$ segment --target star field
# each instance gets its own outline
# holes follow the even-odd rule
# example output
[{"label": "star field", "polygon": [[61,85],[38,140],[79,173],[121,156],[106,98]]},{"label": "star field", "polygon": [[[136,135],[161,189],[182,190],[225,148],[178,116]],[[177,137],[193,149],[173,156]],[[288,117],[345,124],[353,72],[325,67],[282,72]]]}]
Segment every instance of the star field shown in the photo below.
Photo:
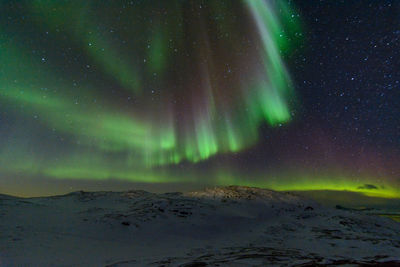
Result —
[{"label": "star field", "polygon": [[400,75],[398,70],[400,39],[400,4],[394,1],[205,1],[120,1],[88,2],[35,0],[31,1],[4,1],[0,4],[2,15],[0,21],[0,129],[0,192],[24,195],[54,194],[83,188],[116,190],[129,186],[157,190],[234,184],[260,186],[280,190],[342,190],[358,192],[372,196],[399,197],[400,111]]}]

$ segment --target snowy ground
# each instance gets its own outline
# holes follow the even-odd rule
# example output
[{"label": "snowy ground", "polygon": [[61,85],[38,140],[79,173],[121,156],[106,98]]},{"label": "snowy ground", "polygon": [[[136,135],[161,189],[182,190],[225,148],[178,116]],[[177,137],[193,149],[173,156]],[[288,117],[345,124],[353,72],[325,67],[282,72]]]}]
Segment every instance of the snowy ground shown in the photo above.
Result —
[{"label": "snowy ground", "polygon": [[0,266],[266,266],[300,266],[354,264],[368,264],[400,261],[400,224],[388,218],[367,215],[360,212],[332,209],[320,206],[312,201],[291,194],[246,187],[225,187],[209,189],[203,192],[154,194],[142,191],[114,192],[77,192],[61,196],[41,198],[17,198],[0,195]]}]

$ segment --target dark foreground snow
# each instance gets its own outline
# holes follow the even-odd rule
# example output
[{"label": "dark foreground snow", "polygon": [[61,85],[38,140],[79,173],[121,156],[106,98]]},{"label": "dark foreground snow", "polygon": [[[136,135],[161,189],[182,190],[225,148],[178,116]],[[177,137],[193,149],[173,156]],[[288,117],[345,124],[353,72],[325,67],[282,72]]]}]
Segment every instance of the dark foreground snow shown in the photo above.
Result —
[{"label": "dark foreground snow", "polygon": [[177,193],[155,194],[142,191],[114,192],[79,192],[53,197],[24,199],[0,195],[0,266],[267,266],[319,266],[347,264],[351,265],[383,263],[395,265],[397,260],[400,267],[400,224],[387,218],[366,215],[359,212],[330,209],[295,195],[248,187],[225,187],[185,194]]}]

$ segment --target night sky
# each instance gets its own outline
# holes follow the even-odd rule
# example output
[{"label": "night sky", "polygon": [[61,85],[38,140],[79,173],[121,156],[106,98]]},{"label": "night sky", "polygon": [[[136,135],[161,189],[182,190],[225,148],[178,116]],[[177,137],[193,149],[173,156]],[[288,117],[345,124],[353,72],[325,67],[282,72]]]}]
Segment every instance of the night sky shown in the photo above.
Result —
[{"label": "night sky", "polygon": [[27,1],[0,1],[0,193],[27,196],[51,195],[80,190],[113,190],[142,189],[153,191],[183,191],[217,185],[243,185],[263,187],[279,190],[332,190],[357,192],[369,196],[400,199],[400,1],[286,1],[234,0],[186,1],[182,0],[128,1],[77,1],[25,0]]}]

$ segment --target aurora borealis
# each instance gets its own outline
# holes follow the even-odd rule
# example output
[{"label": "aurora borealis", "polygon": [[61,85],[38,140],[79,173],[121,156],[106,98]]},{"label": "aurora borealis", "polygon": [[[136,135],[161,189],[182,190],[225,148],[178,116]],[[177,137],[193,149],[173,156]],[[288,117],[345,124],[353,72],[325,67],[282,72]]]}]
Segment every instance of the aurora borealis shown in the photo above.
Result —
[{"label": "aurora borealis", "polygon": [[[399,158],[399,125],[394,122],[399,110],[393,107],[398,96],[399,76],[384,68],[385,80],[376,74],[382,55],[391,55],[400,42],[394,26],[379,34],[387,38],[386,50],[370,49],[353,56],[359,48],[348,41],[353,37],[361,46],[371,41],[353,29],[346,32],[339,25],[332,26],[335,15],[324,15],[328,7],[355,11],[355,3],[320,4],[314,12],[309,5],[296,1],[241,0],[224,1],[66,1],[35,0],[31,1],[1,1],[0,40],[0,193],[27,195],[51,194],[82,189],[121,189],[127,186],[152,188],[193,188],[209,185],[251,185],[281,190],[345,190],[392,198],[400,197],[399,167],[395,164]],[[385,13],[394,17],[399,8],[398,4],[382,6]],[[369,7],[366,3],[358,12],[370,17]],[[357,60],[368,65],[355,69]],[[336,37],[342,43],[329,48]],[[372,27],[378,28],[387,22],[382,20]],[[335,56],[349,61],[338,64]],[[333,28],[321,30],[320,25]],[[323,25],[319,20],[329,18]],[[323,53],[324,46],[331,50]]]}]

